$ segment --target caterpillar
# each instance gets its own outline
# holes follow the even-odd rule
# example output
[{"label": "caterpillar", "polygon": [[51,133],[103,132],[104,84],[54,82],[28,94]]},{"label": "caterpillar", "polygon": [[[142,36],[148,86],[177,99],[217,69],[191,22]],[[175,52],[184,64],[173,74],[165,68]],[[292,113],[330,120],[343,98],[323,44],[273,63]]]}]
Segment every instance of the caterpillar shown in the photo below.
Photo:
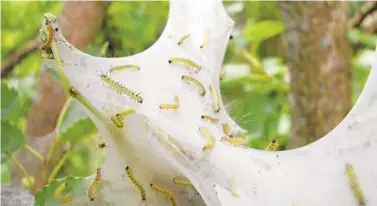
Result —
[{"label": "caterpillar", "polygon": [[143,99],[140,95],[129,89],[123,86],[123,85],[116,81],[111,79],[105,74],[101,74],[100,76],[101,80],[102,80],[108,84],[111,88],[116,89],[119,93],[127,95],[127,96],[141,104],[142,102],[143,104]]},{"label": "caterpillar", "polygon": [[209,33],[207,30],[204,35],[203,41],[202,42],[200,46],[200,48],[202,48],[208,43],[209,37]]},{"label": "caterpillar", "polygon": [[190,34],[187,34],[185,35],[181,38],[179,40],[177,44],[180,45],[187,39],[189,38]]},{"label": "caterpillar", "polygon": [[101,173],[102,169],[100,166],[99,168],[97,168],[96,176],[92,183],[90,184],[88,192],[88,197],[90,201],[94,201],[95,197],[96,188],[97,186],[100,182],[102,178],[102,177]]},{"label": "caterpillar", "polygon": [[231,138],[233,138],[233,135],[231,131],[230,132],[230,128],[229,124],[225,123],[223,124],[222,125],[222,129],[225,135],[226,135]]},{"label": "caterpillar", "polygon": [[350,164],[346,164],[345,167],[345,171],[348,181],[350,188],[351,186],[352,191],[358,202],[358,205],[360,206],[364,206],[365,204],[365,199],[362,191],[357,180],[357,176],[352,165]]},{"label": "caterpillar", "polygon": [[125,70],[129,69],[134,70],[140,70],[140,67],[136,65],[124,65],[120,66],[113,67],[108,71],[111,73],[117,71]]},{"label": "caterpillar", "polygon": [[222,137],[221,141],[224,141],[229,143],[233,145],[245,145],[246,142],[244,138],[236,138]]},{"label": "caterpillar", "polygon": [[202,115],[201,118],[202,119],[210,122],[214,124],[216,124],[220,121],[219,120],[213,117],[206,115]]},{"label": "caterpillar", "polygon": [[168,109],[173,110],[177,110],[179,108],[180,104],[179,105],[179,100],[178,96],[175,96],[174,98],[174,102],[176,103],[172,104],[162,104],[158,107],[161,109],[170,110]]},{"label": "caterpillar", "polygon": [[193,186],[191,182],[187,180],[180,179],[176,177],[174,177],[173,180],[174,183],[178,185],[189,186]]},{"label": "caterpillar", "polygon": [[201,70],[201,66],[194,62],[194,61],[184,58],[174,57],[176,58],[170,58],[168,62],[170,64],[180,64],[186,67],[186,68],[193,69],[197,72],[199,72]]},{"label": "caterpillar", "polygon": [[204,148],[202,148],[204,152],[211,150],[215,145],[215,136],[214,138],[213,134],[203,127],[199,127],[199,130],[202,136],[206,138],[207,144],[202,147]]},{"label": "caterpillar", "polygon": [[135,110],[131,109],[127,109],[119,113],[112,117],[111,116],[111,120],[115,126],[119,128],[123,128],[124,126],[124,122],[123,124],[124,117],[135,112]]},{"label": "caterpillar", "polygon": [[64,189],[65,189],[66,185],[65,181],[64,183],[61,184],[55,191],[54,195],[57,200],[61,202],[65,202],[73,200],[72,199],[72,195],[70,194],[63,195],[61,194]]},{"label": "caterpillar", "polygon": [[141,198],[144,202],[146,199],[146,193],[144,188],[141,184],[136,178],[133,172],[132,173],[132,169],[128,166],[126,166],[126,169],[125,167],[128,176],[130,179],[139,190],[141,195]]},{"label": "caterpillar", "polygon": [[197,80],[192,77],[186,75],[182,75],[181,79],[186,81],[195,85],[199,88],[200,92],[201,97],[202,96],[205,96],[206,92],[204,86]]},{"label": "caterpillar", "polygon": [[42,48],[48,48],[50,47],[54,37],[55,32],[52,26],[53,25],[47,25],[46,27],[47,39],[45,39],[44,44],[43,42]]},{"label": "caterpillar", "polygon": [[173,192],[170,190],[157,186],[152,183],[151,182],[150,186],[152,189],[168,197],[170,201],[171,205],[172,206],[177,206],[177,202]]},{"label": "caterpillar", "polygon": [[106,146],[105,142],[102,142],[98,144],[98,147],[101,148],[101,149],[106,147]]},{"label": "caterpillar", "polygon": [[225,77],[225,72],[223,71],[221,71],[220,76],[220,80],[223,80]]},{"label": "caterpillar", "polygon": [[212,103],[213,111],[217,113],[218,112],[220,111],[219,98],[219,96],[217,90],[214,86],[210,85],[210,88],[212,96]]},{"label": "caterpillar", "polygon": [[279,145],[279,143],[277,139],[272,139],[266,148],[267,151],[276,151],[278,149]]}]

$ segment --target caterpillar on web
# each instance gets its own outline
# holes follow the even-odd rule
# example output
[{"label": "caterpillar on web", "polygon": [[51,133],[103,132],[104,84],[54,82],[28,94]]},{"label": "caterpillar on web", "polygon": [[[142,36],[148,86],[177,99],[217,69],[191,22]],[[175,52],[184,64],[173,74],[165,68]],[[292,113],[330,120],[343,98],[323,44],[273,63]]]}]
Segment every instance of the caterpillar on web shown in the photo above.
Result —
[{"label": "caterpillar on web", "polygon": [[230,127],[228,123],[224,123],[223,125],[222,123],[222,129],[225,135],[226,135],[231,138],[233,138],[233,135],[230,129]]},{"label": "caterpillar on web", "polygon": [[193,61],[189,59],[185,58],[182,58],[176,57],[174,58],[170,58],[168,62],[170,64],[180,64],[189,69],[193,69],[196,71],[194,72],[199,72],[201,70],[201,66],[196,63]]},{"label": "caterpillar on web", "polygon": [[171,190],[154,185],[156,184],[151,183],[150,186],[151,188],[157,192],[158,192],[168,197],[170,201],[171,205],[172,206],[177,206],[177,202],[174,194]]},{"label": "caterpillar on web", "polygon": [[70,194],[62,195],[62,193],[66,186],[66,183],[65,182],[59,185],[59,186],[55,191],[54,195],[57,200],[61,202],[67,202],[72,200],[72,195]]},{"label": "caterpillar on web", "polygon": [[365,204],[365,199],[362,191],[359,185],[355,171],[352,165],[347,163],[346,165],[345,163],[345,173],[347,177],[348,181],[348,183],[352,191],[358,202],[358,205],[360,206],[364,206]]},{"label": "caterpillar on web", "polygon": [[178,185],[187,186],[193,186],[191,182],[187,180],[182,179],[175,177],[174,176],[173,181],[174,183]]},{"label": "caterpillar on web", "polygon": [[179,40],[177,44],[180,45],[186,40],[189,38],[190,34],[187,34],[185,35],[181,38]]},{"label": "caterpillar on web", "polygon": [[98,168],[97,169],[96,176],[92,183],[90,184],[88,192],[88,197],[90,201],[94,201],[95,197],[96,190],[97,186],[100,182],[102,178],[102,173],[101,175],[102,168],[100,167]]},{"label": "caterpillar on web", "polygon": [[111,73],[117,71],[128,70],[128,69],[132,70],[136,70],[136,71],[140,70],[140,67],[136,65],[122,65],[120,66],[113,67],[108,71]]},{"label": "caterpillar on web", "polygon": [[137,179],[132,171],[132,169],[128,166],[126,166],[126,172],[128,176],[133,183],[138,189],[140,193],[141,197],[141,198],[144,202],[146,199],[146,193],[144,188],[141,184]]},{"label": "caterpillar on web", "polygon": [[115,126],[119,128],[123,128],[124,126],[124,122],[123,124],[124,117],[135,112],[133,109],[127,109],[123,111],[119,113],[118,113],[114,116],[111,117],[111,120]]},{"label": "caterpillar on web", "polygon": [[202,48],[208,43],[209,37],[209,33],[207,30],[204,34],[204,37],[202,42],[200,46],[200,48]]},{"label": "caterpillar on web", "polygon": [[279,141],[276,139],[272,139],[269,143],[267,147],[266,148],[267,151],[276,151],[278,149],[279,145]]},{"label": "caterpillar on web", "polygon": [[105,82],[112,88],[117,90],[120,94],[124,94],[130,98],[136,101],[141,104],[142,102],[143,104],[143,98],[138,94],[130,89],[127,88],[118,82],[109,78],[106,74],[100,74],[100,78]]},{"label": "caterpillar on web", "polygon": [[43,43],[44,44],[40,47],[44,48],[48,48],[50,47],[54,37],[55,32],[52,26],[53,25],[47,25],[46,28],[47,37]]},{"label": "caterpillar on web", "polygon": [[210,85],[210,88],[212,96],[212,105],[213,111],[217,113],[218,112],[220,111],[220,107],[219,100],[220,102],[219,97],[219,95],[216,88],[214,86]]},{"label": "caterpillar on web", "polygon": [[199,130],[202,136],[206,139],[207,143],[207,144],[202,147],[204,148],[202,148],[204,152],[211,150],[215,145],[215,138],[212,133],[205,128],[203,127],[199,127]]},{"label": "caterpillar on web", "polygon": [[161,109],[168,110],[176,110],[178,109],[180,105],[179,101],[179,97],[177,96],[175,96],[174,99],[174,104],[162,104],[158,107]]},{"label": "caterpillar on web", "polygon": [[201,118],[202,119],[210,122],[214,124],[216,124],[220,121],[219,120],[213,117],[206,115],[202,115]]},{"label": "caterpillar on web", "polygon": [[244,145],[246,144],[246,140],[243,138],[236,138],[222,137],[221,141],[223,141],[229,143],[233,145]]},{"label": "caterpillar on web", "polygon": [[186,81],[197,86],[199,89],[201,97],[202,96],[204,96],[206,92],[204,86],[197,80],[192,77],[186,75],[182,75],[181,79]]}]

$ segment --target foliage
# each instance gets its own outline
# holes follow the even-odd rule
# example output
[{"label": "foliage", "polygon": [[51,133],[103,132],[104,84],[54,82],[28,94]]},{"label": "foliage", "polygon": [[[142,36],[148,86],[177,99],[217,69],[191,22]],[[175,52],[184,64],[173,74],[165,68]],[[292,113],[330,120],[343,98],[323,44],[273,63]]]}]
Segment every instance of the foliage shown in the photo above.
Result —
[{"label": "foliage", "polygon": [[[277,55],[278,45],[274,44],[284,29],[277,7],[276,2],[226,2],[229,12],[236,23],[234,34],[235,38],[231,42],[228,48],[224,64],[225,78],[221,84],[221,93],[231,115],[242,127],[250,132],[248,138],[248,146],[263,149],[271,138],[276,138],[280,140],[283,150],[289,141],[290,121],[290,113],[288,103],[288,88],[286,83],[287,69],[282,60],[281,55]],[[111,46],[115,48],[115,56],[125,56],[135,54],[149,48],[159,36],[166,23],[168,12],[168,2],[157,2],[135,1],[133,2],[112,2],[106,13],[106,20],[95,41],[85,52],[93,55],[97,55],[106,41],[110,42]],[[4,177],[9,176],[8,159],[13,153],[24,146],[26,141],[24,131],[26,131],[27,112],[32,102],[36,98],[36,83],[42,67],[39,54],[35,52],[26,58],[17,65],[9,77],[2,79],[1,88],[1,116],[2,184],[6,184]],[[88,176],[103,160],[103,155],[98,149],[99,138],[96,134],[96,129],[92,121],[87,117],[82,108],[76,101],[70,101],[62,113],[57,128],[56,141],[60,140],[70,146],[71,155],[56,175],[60,177],[72,176]],[[39,2],[1,2],[2,20],[1,59],[6,59],[12,51],[26,44],[28,40],[36,36],[40,25],[40,20],[44,12],[57,13],[61,10],[61,2],[41,1]],[[352,102],[356,101],[363,87],[369,72],[369,67],[360,63],[362,58],[375,48],[376,35],[364,33],[354,29],[349,32],[349,39],[353,45],[357,45],[352,59],[353,67],[353,87]],[[76,184],[80,184],[85,178],[68,177],[64,179],[55,179],[43,188],[36,196],[37,202],[41,205],[51,198],[57,186],[63,181],[68,181],[67,192]]]}]

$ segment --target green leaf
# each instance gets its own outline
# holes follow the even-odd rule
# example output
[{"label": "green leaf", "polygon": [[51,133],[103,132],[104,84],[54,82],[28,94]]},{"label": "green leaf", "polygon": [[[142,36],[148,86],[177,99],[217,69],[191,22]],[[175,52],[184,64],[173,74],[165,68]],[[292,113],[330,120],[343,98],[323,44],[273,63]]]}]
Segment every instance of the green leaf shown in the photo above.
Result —
[{"label": "green leaf", "polygon": [[85,117],[87,118],[80,118],[75,121],[70,125],[63,131],[61,132],[60,137],[61,140],[67,142],[75,142],[84,138],[89,137],[94,134],[97,133],[97,128],[89,117]]},{"label": "green leaf", "polygon": [[284,31],[284,25],[282,21],[276,20],[263,20],[265,21],[261,21],[254,24],[250,24],[245,27],[244,34],[246,38],[252,42],[254,42],[258,43],[281,33]]},{"label": "green leaf", "polygon": [[1,82],[1,119],[5,119],[7,120],[14,121],[14,122],[26,116],[28,107],[31,103],[30,99],[24,96],[19,94],[16,90],[10,87],[6,84],[3,82]]},{"label": "green leaf", "polygon": [[25,144],[25,140],[23,132],[16,126],[10,122],[2,119],[1,122],[1,146],[2,162],[12,155],[12,153],[19,149],[21,147]]}]

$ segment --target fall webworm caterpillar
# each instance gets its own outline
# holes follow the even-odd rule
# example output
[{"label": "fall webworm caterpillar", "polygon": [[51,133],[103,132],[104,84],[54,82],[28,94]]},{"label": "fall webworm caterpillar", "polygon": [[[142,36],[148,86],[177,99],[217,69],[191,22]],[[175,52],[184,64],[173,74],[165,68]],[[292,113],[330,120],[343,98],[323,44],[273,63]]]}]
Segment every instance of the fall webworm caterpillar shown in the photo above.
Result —
[{"label": "fall webworm caterpillar", "polygon": [[141,198],[144,202],[146,199],[146,193],[144,188],[141,184],[136,178],[134,174],[129,166],[126,166],[126,170],[127,174],[130,179],[138,189],[141,195]]},{"label": "fall webworm caterpillar", "polygon": [[207,130],[207,129],[203,127],[199,127],[199,130],[202,136],[206,138],[207,144],[202,147],[204,148],[202,148],[204,152],[211,150],[215,145],[215,138],[212,133]]},{"label": "fall webworm caterpillar", "polygon": [[116,89],[119,93],[127,95],[130,98],[137,101],[139,104],[143,103],[143,99],[140,95],[133,91],[127,88],[118,82],[109,78],[106,74],[101,74],[100,76],[101,80],[102,80],[108,84],[111,88]]},{"label": "fall webworm caterpillar", "polygon": [[177,96],[175,96],[174,99],[174,104],[162,104],[158,107],[161,109],[170,110],[168,109],[172,110],[176,110],[178,109],[180,105],[179,101],[179,97]]},{"label": "fall webworm caterpillar", "polygon": [[206,115],[202,115],[201,118],[202,119],[210,122],[214,124],[216,124],[220,121],[219,120],[213,117]]},{"label": "fall webworm caterpillar", "polygon": [[170,190],[157,186],[152,183],[151,182],[150,186],[152,189],[168,197],[170,201],[171,205],[172,206],[177,206],[177,202],[173,192]]},{"label": "fall webworm caterpillar", "polygon": [[96,188],[97,186],[100,182],[102,178],[102,173],[101,175],[102,168],[100,167],[98,168],[97,169],[96,176],[92,183],[90,184],[88,192],[88,197],[90,201],[94,201],[95,197]]},{"label": "fall webworm caterpillar", "polygon": [[186,75],[182,75],[181,79],[186,81],[195,85],[199,88],[200,92],[200,95],[203,96],[204,96],[206,92],[204,86],[197,80],[192,77]]},{"label": "fall webworm caterpillar", "polygon": [[212,105],[213,111],[217,113],[218,112],[220,111],[219,99],[219,95],[216,88],[214,86],[210,85],[210,88],[212,96]]},{"label": "fall webworm caterpillar", "polygon": [[186,67],[186,68],[193,69],[197,72],[199,72],[201,70],[201,66],[191,60],[184,58],[180,58],[176,57],[174,58],[170,58],[168,62],[170,63],[168,64],[180,64]]}]

